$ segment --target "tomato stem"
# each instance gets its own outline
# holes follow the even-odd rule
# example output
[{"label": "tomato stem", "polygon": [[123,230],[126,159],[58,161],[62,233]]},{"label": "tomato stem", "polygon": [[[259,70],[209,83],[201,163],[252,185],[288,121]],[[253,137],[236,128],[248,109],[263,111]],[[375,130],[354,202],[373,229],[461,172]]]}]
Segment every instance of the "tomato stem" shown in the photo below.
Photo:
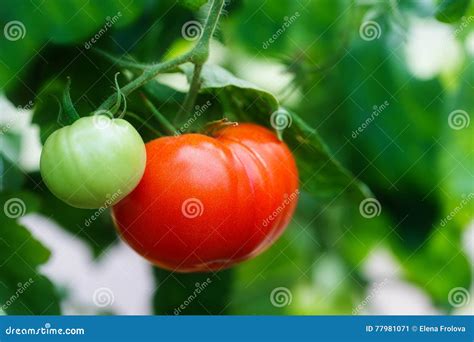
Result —
[{"label": "tomato stem", "polygon": [[164,135],[163,134],[157,130],[155,129],[149,124],[145,121],[139,116],[135,114],[130,112],[126,112],[125,115],[135,119],[136,120],[155,134],[160,137]]},{"label": "tomato stem", "polygon": [[[159,64],[153,65],[144,70],[142,74],[128,84],[121,88],[122,93],[126,96],[146,83],[156,77],[157,74],[173,69],[182,64],[190,61],[192,49],[191,51],[176,58]],[[112,95],[100,105],[98,109],[103,109],[105,110],[111,107],[114,103],[115,99],[115,95]]]},{"label": "tomato stem", "polygon": [[[191,61],[195,66],[193,77],[188,94],[183,105],[183,115],[189,112],[193,106],[200,88],[200,74],[202,69],[202,65],[207,61],[209,54],[209,48],[210,42],[215,30],[225,2],[225,0],[213,0],[206,21],[204,25],[203,32],[197,43],[193,49],[173,59],[159,63],[150,65],[144,65],[128,60],[119,60],[112,58],[114,62],[124,67],[137,68],[143,70],[142,74],[120,89],[121,92],[126,96],[146,83],[155,78],[158,74],[174,70],[180,65]],[[98,110],[106,110],[113,106],[115,101],[115,95],[112,95],[99,106]],[[110,59],[111,56],[106,53],[98,52]]]},{"label": "tomato stem", "polygon": [[125,98],[120,90],[120,87],[118,81],[119,72],[118,71],[115,75],[115,83],[116,89],[115,87],[117,94],[117,98],[115,104],[111,107],[110,111],[112,115],[115,115],[120,107],[122,99],[125,101]]},{"label": "tomato stem", "polygon": [[175,118],[174,122],[177,123],[182,122],[184,115],[189,113],[193,107],[197,97],[200,87],[200,77],[202,69],[202,64],[195,64],[192,78],[189,90],[184,101],[183,105],[178,113]]},{"label": "tomato stem", "polygon": [[233,122],[228,120],[227,118],[223,118],[223,119],[212,121],[205,125],[204,132],[206,135],[213,136],[220,130],[226,127],[233,126],[237,126],[238,124],[237,122]]},{"label": "tomato stem", "polygon": [[159,111],[149,99],[142,93],[140,94],[145,104],[151,111],[160,124],[161,124],[167,135],[172,135],[176,134],[177,130],[166,118],[164,115],[159,112]]},{"label": "tomato stem", "polygon": [[68,77],[67,79],[67,83],[63,93],[63,97],[62,102],[64,109],[65,116],[65,120],[67,124],[71,124],[75,121],[79,119],[80,117],[75,108],[73,104],[71,99],[70,92],[71,79]]},{"label": "tomato stem", "polygon": [[200,89],[201,83],[200,79],[203,66],[209,57],[210,41],[213,36],[221,13],[225,2],[224,0],[213,0],[208,16],[206,20],[202,34],[193,50],[191,61],[194,63],[194,67],[193,76],[191,81],[189,90],[186,96],[184,103],[175,119],[175,122],[180,122],[185,114],[189,114],[194,106],[198,94]]},{"label": "tomato stem", "polygon": [[203,30],[202,34],[195,47],[194,50],[192,61],[195,65],[203,65],[207,61],[209,54],[209,49],[210,41],[213,36],[221,13],[225,2],[224,0],[214,0],[210,8]]}]

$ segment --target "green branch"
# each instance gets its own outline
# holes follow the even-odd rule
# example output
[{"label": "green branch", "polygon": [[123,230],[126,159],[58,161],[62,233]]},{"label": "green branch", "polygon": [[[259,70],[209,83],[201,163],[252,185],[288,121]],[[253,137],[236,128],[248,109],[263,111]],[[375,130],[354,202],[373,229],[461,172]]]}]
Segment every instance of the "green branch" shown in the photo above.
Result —
[{"label": "green branch", "polygon": [[[168,61],[151,66],[143,71],[143,73],[135,79],[123,87],[121,89],[122,93],[126,96],[146,83],[156,77],[159,73],[176,68],[178,66],[191,60],[191,51],[176,58]],[[115,95],[111,95],[109,98],[100,105],[99,109],[107,110],[114,104],[115,100]]]},{"label": "green branch", "polygon": [[174,122],[178,123],[182,121],[184,116],[185,115],[191,112],[194,106],[200,87],[200,83],[201,85],[200,79],[202,68],[202,64],[195,64],[192,78],[189,89],[182,107],[176,116]]},{"label": "green branch", "polygon": [[125,116],[129,116],[129,117],[133,118],[143,125],[144,127],[148,128],[148,129],[159,137],[163,136],[163,134],[157,130],[145,121],[139,116],[133,113],[129,112],[125,112]]},{"label": "green branch", "polygon": [[135,69],[143,70],[149,68],[151,64],[140,63],[135,61],[131,58],[119,58],[103,50],[97,48],[93,48],[93,52],[103,57],[120,66],[121,67]]},{"label": "green branch", "polygon": [[140,94],[145,104],[151,111],[155,117],[162,126],[165,131],[166,134],[171,135],[175,134],[177,131],[175,127],[165,118],[153,104],[144,94]]},{"label": "green branch", "polygon": [[210,41],[214,34],[225,0],[214,0],[211,7],[201,36],[193,51],[192,58],[191,60],[194,64],[193,76],[191,81],[189,90],[184,101],[183,105],[175,118],[175,122],[180,122],[184,116],[189,114],[194,106],[201,84],[200,79],[203,66],[209,57]]},{"label": "green branch", "polygon": [[[110,54],[99,52],[103,55],[120,65],[144,70],[142,74],[122,88],[121,92],[126,96],[142,86],[154,78],[160,73],[170,71],[187,62],[192,62],[195,66],[195,70],[188,94],[183,105],[183,114],[187,114],[194,105],[195,100],[200,87],[200,74],[203,64],[207,61],[209,54],[209,49],[210,41],[214,33],[225,1],[223,0],[213,0],[211,7],[204,26],[202,34],[194,48],[188,52],[171,60],[156,64],[150,65],[146,65],[125,60],[119,60],[115,58],[111,58]],[[111,94],[98,108],[106,110],[113,106],[115,96]]]},{"label": "green branch", "polygon": [[205,63],[209,55],[209,49],[210,41],[214,34],[225,0],[214,0],[209,11],[201,36],[193,50],[194,52],[192,59],[192,62],[195,64],[201,65]]}]

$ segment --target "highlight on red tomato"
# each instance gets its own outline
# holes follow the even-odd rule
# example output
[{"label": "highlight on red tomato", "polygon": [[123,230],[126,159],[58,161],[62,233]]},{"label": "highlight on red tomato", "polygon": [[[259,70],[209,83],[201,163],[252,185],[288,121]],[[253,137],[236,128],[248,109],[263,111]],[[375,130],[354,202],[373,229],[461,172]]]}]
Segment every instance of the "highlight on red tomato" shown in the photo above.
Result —
[{"label": "highlight on red tomato", "polygon": [[211,136],[200,134],[188,134],[159,138],[146,144],[147,161],[144,175],[135,190],[113,207],[113,218],[119,233],[124,240],[141,255],[159,267],[179,272],[199,272],[224,269],[257,255],[266,249],[281,235],[291,219],[296,206],[299,193],[298,186],[298,173],[293,156],[288,147],[266,128],[253,124],[247,123],[219,129]]}]

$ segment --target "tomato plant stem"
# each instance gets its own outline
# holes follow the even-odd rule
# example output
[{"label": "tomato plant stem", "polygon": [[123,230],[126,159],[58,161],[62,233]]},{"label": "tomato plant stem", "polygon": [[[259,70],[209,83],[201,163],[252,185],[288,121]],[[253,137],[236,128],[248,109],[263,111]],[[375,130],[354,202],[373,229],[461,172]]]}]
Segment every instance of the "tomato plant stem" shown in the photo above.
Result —
[{"label": "tomato plant stem", "polygon": [[209,53],[209,45],[214,33],[225,1],[223,0],[213,0],[210,10],[208,15],[200,38],[195,46],[192,61],[193,63],[202,65],[207,61]]},{"label": "tomato plant stem", "polygon": [[214,0],[212,4],[201,36],[193,50],[191,61],[194,63],[194,67],[193,76],[190,85],[190,87],[184,102],[179,112],[175,118],[174,122],[180,122],[185,115],[189,114],[194,106],[197,96],[199,92],[201,83],[200,78],[202,69],[209,56],[210,42],[213,36],[223,7],[225,2],[224,0]]},{"label": "tomato plant stem", "polygon": [[184,116],[188,114],[192,109],[195,103],[200,87],[200,77],[202,69],[202,64],[195,64],[194,68],[193,75],[190,85],[190,87],[183,104],[175,118],[174,123],[180,123]]},{"label": "tomato plant stem", "polygon": [[233,122],[228,120],[227,118],[223,118],[223,119],[212,121],[205,125],[204,132],[207,135],[211,136],[215,136],[216,132],[217,132],[225,127],[232,126],[237,126],[238,124],[237,122]]},{"label": "tomato plant stem", "polygon": [[175,134],[177,131],[175,127],[166,119],[164,115],[162,115],[159,111],[147,97],[143,94],[142,93],[142,98],[145,104],[151,111],[154,115],[155,117],[165,130],[166,134],[171,135]]},{"label": "tomato plant stem", "polygon": [[70,124],[79,119],[80,117],[73,105],[70,94],[70,90],[71,80],[68,76],[66,87],[63,93],[63,103],[66,121],[69,125]]},{"label": "tomato plant stem", "polygon": [[[157,74],[173,69],[182,64],[190,61],[191,57],[192,49],[191,51],[178,57],[174,59],[153,65],[144,70],[142,74],[128,84],[121,88],[122,93],[126,96],[146,83],[154,78]],[[108,98],[100,105],[99,109],[109,109],[115,102],[115,94]]]},{"label": "tomato plant stem", "polygon": [[155,134],[160,137],[164,135],[163,134],[155,129],[149,124],[146,122],[139,116],[135,114],[130,112],[126,112],[125,115],[135,119],[136,120],[144,126],[148,128],[149,130]]},{"label": "tomato plant stem", "polygon": [[[172,70],[187,62],[192,62],[195,66],[193,77],[188,94],[183,105],[183,114],[178,114],[178,117],[188,113],[194,105],[200,86],[200,74],[202,69],[202,65],[207,61],[209,54],[209,49],[210,41],[215,31],[225,0],[213,0],[203,30],[202,34],[194,48],[186,53],[173,59],[144,67],[131,61],[120,61],[114,60],[119,64],[125,66],[138,68],[143,70],[142,74],[120,89],[122,93],[126,96],[146,83],[154,78],[158,74]],[[112,95],[99,106],[99,109],[108,110],[115,102],[115,96]]]}]

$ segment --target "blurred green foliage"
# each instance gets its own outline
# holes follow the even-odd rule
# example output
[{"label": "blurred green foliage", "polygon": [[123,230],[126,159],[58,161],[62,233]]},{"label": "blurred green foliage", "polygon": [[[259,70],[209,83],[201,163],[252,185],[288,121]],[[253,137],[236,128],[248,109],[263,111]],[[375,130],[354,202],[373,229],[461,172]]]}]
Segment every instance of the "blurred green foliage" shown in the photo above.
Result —
[{"label": "blurred green foliage", "polygon": [[[302,194],[295,218],[283,237],[264,254],[233,269],[215,274],[182,275],[156,269],[155,313],[172,314],[207,277],[212,280],[208,288],[181,313],[186,314],[348,314],[361,300],[368,281],[362,269],[363,262],[375,248],[387,247],[400,263],[402,276],[425,290],[438,307],[449,310],[448,293],[454,287],[471,287],[472,266],[462,250],[461,236],[473,216],[474,203],[470,202],[446,224],[441,223],[470,194],[474,193],[473,124],[458,130],[450,128],[448,115],[457,109],[474,114],[474,64],[463,47],[460,71],[426,80],[415,78],[407,66],[404,50],[410,27],[410,16],[452,23],[452,30],[459,29],[463,17],[474,14],[472,2],[443,0],[435,4],[411,2],[379,1],[358,3],[349,0],[275,1],[233,0],[228,4],[216,38],[224,45],[227,52],[221,66],[207,64],[203,73],[203,87],[196,103],[203,104],[210,100],[214,105],[193,123],[191,130],[198,131],[206,122],[226,116],[236,120],[251,121],[270,126],[269,117],[281,104],[291,113],[292,125],[282,132],[283,138],[294,151],[301,175]],[[114,75],[120,71],[119,84],[138,74],[132,70],[125,71],[88,48],[88,44],[116,55],[151,63],[173,54],[178,46],[189,46],[181,34],[182,25],[191,20],[202,20],[206,7],[204,0],[166,1],[133,0],[124,5],[113,0],[96,2],[73,0],[51,2],[6,0],[2,4],[0,27],[19,20],[24,26],[24,37],[18,40],[0,39],[0,88],[16,106],[34,101],[34,123],[39,125],[42,141],[62,124],[58,121],[59,106],[55,98],[61,98],[68,76],[72,79],[71,92],[74,104],[81,116],[90,113],[113,92]],[[22,199],[29,210],[46,215],[86,243],[97,258],[118,239],[108,214],[87,228],[83,223],[93,212],[71,208],[54,198],[41,181],[38,172],[26,172],[18,166],[21,137],[9,131],[0,135],[0,206],[13,197]],[[18,284],[33,279],[30,291],[4,310],[10,314],[56,314],[61,311],[57,287],[38,271],[39,266],[47,262],[50,253],[17,220],[0,215],[0,303],[6,302],[17,290]],[[128,98],[128,108],[156,128],[160,124],[144,107],[138,92],[145,93],[171,122],[179,109],[185,95],[176,87],[153,81]],[[243,60],[279,64],[292,81],[286,87],[298,100],[288,101],[286,96],[271,93],[231,74],[224,67],[238,74]],[[368,188],[381,203],[382,213],[374,218],[362,217],[358,206],[364,196],[372,196]],[[292,290],[292,305],[281,308],[272,304],[269,297],[273,289],[283,286]],[[376,39],[362,39],[361,26],[368,21],[375,21],[380,31]],[[129,118],[147,142],[154,137],[153,132],[136,120]],[[384,104],[383,109],[354,139],[354,131]],[[461,45],[474,28],[472,24],[455,37]],[[119,18],[91,44],[91,40],[119,12]],[[190,70],[186,64],[179,72],[189,76]]]}]

